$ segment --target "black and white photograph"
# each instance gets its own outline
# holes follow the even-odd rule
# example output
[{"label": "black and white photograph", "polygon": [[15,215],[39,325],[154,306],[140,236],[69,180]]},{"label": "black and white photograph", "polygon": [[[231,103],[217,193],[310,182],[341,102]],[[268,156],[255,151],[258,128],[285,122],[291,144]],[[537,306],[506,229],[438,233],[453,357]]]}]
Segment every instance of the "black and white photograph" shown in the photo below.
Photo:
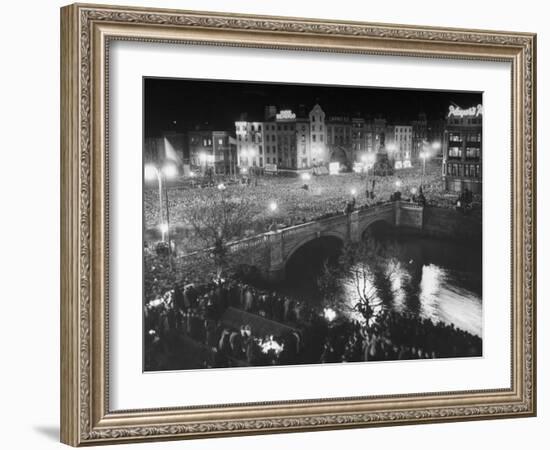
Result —
[{"label": "black and white photograph", "polygon": [[367,363],[385,361],[483,357],[482,243],[483,101],[482,92],[421,90],[356,86],[294,84],[145,77],[143,83],[143,371],[148,372],[310,364]]}]

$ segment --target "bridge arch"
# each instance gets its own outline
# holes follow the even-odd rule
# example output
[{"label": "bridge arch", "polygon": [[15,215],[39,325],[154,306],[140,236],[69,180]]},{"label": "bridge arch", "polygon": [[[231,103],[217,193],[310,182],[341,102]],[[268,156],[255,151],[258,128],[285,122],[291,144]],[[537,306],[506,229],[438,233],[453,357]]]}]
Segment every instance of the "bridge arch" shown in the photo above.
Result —
[{"label": "bridge arch", "polygon": [[287,264],[291,261],[296,252],[303,248],[307,245],[312,243],[318,241],[325,239],[332,240],[333,242],[337,242],[340,247],[342,247],[346,241],[346,237],[340,233],[336,232],[323,232],[325,233],[310,235],[296,243],[287,251],[284,257],[284,267],[286,268]]},{"label": "bridge arch", "polygon": [[395,224],[386,218],[378,218],[361,225],[358,235],[361,240],[365,240],[364,239],[368,233],[374,231],[378,229],[391,229],[395,228]]},{"label": "bridge arch", "polygon": [[345,240],[344,236],[338,233],[330,232],[320,234],[310,235],[306,238],[302,239],[294,245],[292,247],[285,256],[282,268],[282,273],[285,279],[292,283],[300,283],[305,279],[310,279],[317,274],[323,263],[327,259],[337,258],[344,244]]}]

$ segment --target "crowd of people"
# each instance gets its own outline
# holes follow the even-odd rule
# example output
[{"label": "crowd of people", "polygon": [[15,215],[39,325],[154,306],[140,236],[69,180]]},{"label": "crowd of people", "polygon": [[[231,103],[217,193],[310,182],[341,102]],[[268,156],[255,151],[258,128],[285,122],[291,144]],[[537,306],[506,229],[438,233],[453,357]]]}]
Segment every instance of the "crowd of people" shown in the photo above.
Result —
[{"label": "crowd of people", "polygon": [[[147,370],[163,370],[179,368],[200,368],[269,365],[397,360],[409,359],[481,356],[482,339],[444,322],[435,323],[417,314],[398,312],[390,308],[381,309],[374,321],[367,326],[366,322],[346,315],[327,315],[325,310],[313,308],[305,302],[237,280],[222,280],[199,286],[183,281],[144,305],[145,363]],[[224,313],[230,308],[247,313],[242,318],[258,317],[257,321],[243,322],[238,325],[224,321]],[[256,328],[258,321],[266,320],[280,324],[280,333],[263,334]],[[183,362],[181,367],[174,367],[178,360]]]},{"label": "crowd of people", "polygon": [[[198,250],[193,228],[185,221],[190,209],[207,204],[216,195],[220,195],[219,184],[224,183],[223,195],[230,197],[246,196],[250,200],[252,212],[248,228],[240,238],[351,212],[393,200],[411,201],[419,204],[450,208],[467,205],[471,208],[480,198],[470,192],[456,196],[445,192],[439,166],[435,166],[419,179],[418,170],[404,170],[385,176],[366,174],[314,175],[309,180],[279,176],[247,176],[236,179],[196,179],[191,183],[175,183],[168,188],[167,200],[172,230],[177,236],[178,246],[162,247],[163,252],[158,251],[158,237],[153,236],[145,242],[145,303],[144,308],[145,366],[147,370],[281,364],[344,362],[470,356],[481,356],[481,339],[449,324],[435,323],[416,314],[397,312],[389,307],[381,310],[372,324],[340,313],[336,319],[306,302],[280,293],[275,290],[244,282],[237,277],[200,284],[192,272],[184,271],[188,278],[175,283],[181,276],[181,267],[174,267],[165,250],[174,255],[181,249],[185,253]],[[156,230],[159,222],[158,190],[151,186],[144,190],[145,231]],[[264,333],[254,321],[228,322],[224,315],[229,308],[244,312],[243,318],[253,317],[283,325],[278,333]]]},{"label": "crowd of people", "polygon": [[[239,179],[221,178],[214,180],[208,179],[203,182],[196,180],[193,188],[186,182],[172,184],[168,189],[168,204],[171,226],[182,231],[193,229],[186,221],[190,210],[198,206],[206,204],[217,194],[218,186],[223,183],[226,197],[245,197],[249,200],[252,218],[248,232],[252,234],[264,231],[274,222],[287,225],[316,219],[334,211],[341,211],[347,202],[354,198],[358,206],[374,204],[383,201],[388,201],[396,191],[400,191],[403,198],[411,198],[417,195],[421,187],[423,199],[427,205],[452,208],[456,205],[456,195],[446,192],[438,164],[427,164],[425,175],[421,176],[417,168],[402,170],[386,176],[376,176],[371,173],[344,173],[337,175],[313,175],[306,182],[300,177],[266,175],[257,177],[244,176]],[[159,222],[159,200],[156,186],[146,186],[144,198],[145,229],[157,229]],[[471,198],[473,203],[480,201],[480,197],[476,195]],[[271,203],[277,206],[270,210]]]}]

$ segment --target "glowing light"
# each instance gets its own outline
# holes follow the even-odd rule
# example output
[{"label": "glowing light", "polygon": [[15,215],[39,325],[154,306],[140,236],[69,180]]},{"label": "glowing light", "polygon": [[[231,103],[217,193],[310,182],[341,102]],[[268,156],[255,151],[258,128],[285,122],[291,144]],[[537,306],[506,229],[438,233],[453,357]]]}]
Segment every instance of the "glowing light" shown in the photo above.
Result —
[{"label": "glowing light", "polygon": [[398,181],[395,181],[395,185],[397,188],[401,187],[402,183],[400,180],[396,180]]},{"label": "glowing light", "polygon": [[150,181],[158,178],[158,171],[156,167],[151,164],[149,164],[145,166],[144,171],[144,175],[146,180]]},{"label": "glowing light", "polygon": [[305,181],[309,181],[311,179],[311,175],[308,173],[303,173],[301,176],[302,180]]},{"label": "glowing light", "polygon": [[159,225],[159,227],[160,231],[164,234],[168,232],[168,228],[169,228],[167,223],[163,223]]},{"label": "glowing light", "polygon": [[270,202],[269,207],[269,209],[273,212],[277,210],[278,206],[276,202]]},{"label": "glowing light", "polygon": [[207,159],[207,155],[203,152],[199,153],[199,159],[203,164],[205,163]]},{"label": "glowing light", "polygon": [[149,304],[152,307],[156,307],[160,306],[163,302],[164,301],[160,298],[156,298],[156,299],[150,301]]},{"label": "glowing light", "polygon": [[353,187],[350,191],[352,196],[356,196],[357,194],[357,190],[354,188]]},{"label": "glowing light", "polygon": [[241,173],[246,174],[248,171],[249,170],[245,167],[241,167]]},{"label": "glowing light", "polygon": [[328,322],[333,322],[335,319],[337,315],[336,311],[331,308],[324,308],[323,313],[323,314],[325,318]]},{"label": "glowing light", "polygon": [[168,164],[164,166],[162,170],[164,175],[168,178],[174,178],[177,176],[178,172],[177,168],[175,164]]},{"label": "glowing light", "polygon": [[469,108],[465,109],[453,105],[449,106],[449,110],[448,117],[452,117],[451,116],[463,118],[464,117],[477,117],[483,114],[483,107],[480,103],[476,106],[473,106]]},{"label": "glowing light", "polygon": [[284,349],[284,345],[279,343],[273,339],[273,336],[270,336],[269,338],[265,340],[260,342],[259,344],[262,350],[262,352],[266,354],[272,351],[277,355],[281,353]]},{"label": "glowing light", "polygon": [[296,118],[296,114],[295,114],[290,110],[282,110],[277,114],[276,115],[276,119],[279,120],[291,120]]},{"label": "glowing light", "polygon": [[218,189],[218,190],[222,191],[226,189],[226,185],[225,187],[224,183],[220,183],[220,185],[219,183],[217,187]]},{"label": "glowing light", "polygon": [[429,156],[427,152],[420,152],[419,157],[420,155],[420,158],[424,160],[428,158]]},{"label": "glowing light", "polygon": [[437,151],[441,149],[441,142],[437,141],[436,141],[432,143],[432,148]]},{"label": "glowing light", "polygon": [[190,172],[189,175],[191,178],[195,177],[196,176],[195,172]]},{"label": "glowing light", "polygon": [[418,188],[415,187],[411,188],[411,193],[414,195],[416,195],[417,191],[417,189]]}]

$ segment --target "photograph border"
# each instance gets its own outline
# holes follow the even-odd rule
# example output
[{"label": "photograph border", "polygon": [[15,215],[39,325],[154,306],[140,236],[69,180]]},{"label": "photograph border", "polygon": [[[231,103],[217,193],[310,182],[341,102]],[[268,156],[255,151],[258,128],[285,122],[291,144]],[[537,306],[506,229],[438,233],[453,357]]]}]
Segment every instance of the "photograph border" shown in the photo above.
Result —
[{"label": "photograph border", "polygon": [[[536,34],[526,33],[377,24],[283,17],[75,4],[61,9],[61,441],[74,446],[151,440],[223,436],[466,420],[529,416],[536,415],[536,157],[536,93]],[[512,184],[512,367],[511,388],[505,389],[295,401],[148,410],[111,411],[109,407],[108,258],[109,159],[108,148],[108,87],[109,45],[113,40],[243,47],[451,59],[510,62],[512,69]]]}]

